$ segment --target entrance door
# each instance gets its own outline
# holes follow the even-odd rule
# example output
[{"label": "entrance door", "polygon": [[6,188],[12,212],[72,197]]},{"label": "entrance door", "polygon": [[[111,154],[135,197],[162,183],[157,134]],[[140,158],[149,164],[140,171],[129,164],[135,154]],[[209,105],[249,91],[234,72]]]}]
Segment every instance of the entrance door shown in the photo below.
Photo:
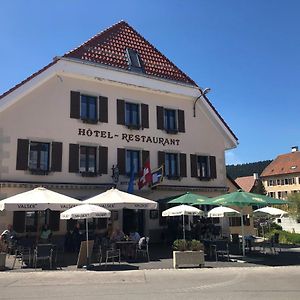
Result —
[{"label": "entrance door", "polygon": [[123,209],[123,232],[128,235],[131,231],[136,230],[142,237],[144,234],[144,211],[142,210],[137,210]]}]

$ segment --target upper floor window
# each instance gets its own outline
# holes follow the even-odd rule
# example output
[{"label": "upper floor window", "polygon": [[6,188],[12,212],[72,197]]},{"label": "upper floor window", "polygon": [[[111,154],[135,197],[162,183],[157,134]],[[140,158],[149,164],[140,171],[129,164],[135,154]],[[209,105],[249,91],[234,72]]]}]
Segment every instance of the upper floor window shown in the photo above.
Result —
[{"label": "upper floor window", "polygon": [[80,116],[82,120],[92,123],[96,123],[97,121],[97,98],[92,96],[82,95],[81,96],[81,103]]},{"label": "upper floor window", "polygon": [[165,170],[164,168],[165,176],[168,177],[170,179],[174,179],[179,177],[178,166],[178,154],[176,153],[165,153]]},{"label": "upper floor window", "polygon": [[138,175],[138,174],[140,170],[140,151],[136,150],[126,150],[126,175],[130,176],[132,173],[133,171],[134,175]]},{"label": "upper floor window", "polygon": [[128,60],[129,68],[130,70],[138,72],[143,72],[143,68],[142,61],[137,51],[133,50],[134,49],[127,48],[126,51]]},{"label": "upper floor window", "polygon": [[139,104],[127,102],[125,102],[125,124],[126,126],[138,129],[140,126],[140,109]]},{"label": "upper floor window", "polygon": [[131,129],[149,128],[149,108],[147,104],[139,103],[128,102],[124,100],[120,99],[117,99],[117,124],[122,125],[124,125]]},{"label": "upper floor window", "polygon": [[80,162],[79,169],[81,173],[92,176],[95,175],[96,175],[96,159],[97,149],[96,147],[86,146],[80,146]]},{"label": "upper floor window", "polygon": [[103,96],[99,96],[99,97],[82,94],[76,91],[70,91],[70,118],[79,119],[87,123],[95,123],[99,122],[108,123],[108,98]]},{"label": "upper floor window", "polygon": [[50,151],[50,145],[49,143],[35,142],[30,142],[29,161],[29,170],[33,172],[47,172],[49,171]]},{"label": "upper floor window", "polygon": [[179,110],[167,108],[165,108],[161,106],[157,106],[157,129],[164,130],[168,133],[173,134],[179,132],[185,132],[185,121],[184,112],[183,110]]},{"label": "upper floor window", "polygon": [[191,177],[196,177],[200,179],[201,180],[208,180],[217,178],[216,161],[216,157],[214,156],[200,155],[191,154],[190,156],[191,164]]},{"label": "upper floor window", "polygon": [[56,172],[61,172],[62,168],[62,142],[50,142],[34,141],[30,141],[27,139],[17,139],[17,151],[16,170],[29,170],[32,174],[41,175],[47,175],[49,171]]}]

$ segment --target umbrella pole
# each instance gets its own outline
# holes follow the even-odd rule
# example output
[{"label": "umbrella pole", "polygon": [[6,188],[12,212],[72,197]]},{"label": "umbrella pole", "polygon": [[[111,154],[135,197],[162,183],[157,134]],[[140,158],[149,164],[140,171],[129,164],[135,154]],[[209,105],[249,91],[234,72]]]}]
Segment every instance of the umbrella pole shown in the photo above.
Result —
[{"label": "umbrella pole", "polygon": [[242,253],[244,257],[245,255],[245,242],[244,233],[244,229],[243,214],[243,207],[241,210],[241,221],[242,237]]},{"label": "umbrella pole", "polygon": [[185,241],[185,224],[184,213],[182,217],[183,217],[183,238]]},{"label": "umbrella pole", "polygon": [[89,254],[88,239],[88,218],[86,218],[86,241],[87,255],[87,267],[88,269],[89,261]]}]

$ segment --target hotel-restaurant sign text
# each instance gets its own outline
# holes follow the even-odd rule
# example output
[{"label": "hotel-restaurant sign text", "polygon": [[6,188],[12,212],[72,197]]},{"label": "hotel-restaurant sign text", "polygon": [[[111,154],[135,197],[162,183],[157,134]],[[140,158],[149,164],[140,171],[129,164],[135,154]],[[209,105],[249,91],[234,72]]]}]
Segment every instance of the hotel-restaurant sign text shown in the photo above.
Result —
[{"label": "hotel-restaurant sign text", "polygon": [[113,139],[122,138],[120,139],[129,143],[134,142],[151,143],[156,144],[160,144],[164,146],[168,145],[172,145],[179,146],[180,141],[179,139],[169,138],[158,137],[145,135],[135,134],[124,133],[118,134],[114,134],[110,131],[98,130],[79,128],[78,131],[78,135],[81,136],[85,136],[106,139]]}]

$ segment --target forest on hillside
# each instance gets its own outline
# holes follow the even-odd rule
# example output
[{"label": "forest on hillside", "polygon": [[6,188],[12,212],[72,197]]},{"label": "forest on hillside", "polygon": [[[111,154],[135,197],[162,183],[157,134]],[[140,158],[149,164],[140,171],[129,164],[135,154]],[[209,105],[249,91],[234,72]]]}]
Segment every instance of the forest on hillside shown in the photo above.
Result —
[{"label": "forest on hillside", "polygon": [[227,173],[232,179],[236,179],[237,177],[241,177],[253,175],[253,173],[257,173],[260,175],[265,168],[273,161],[271,160],[266,160],[264,161],[260,161],[251,163],[247,163],[234,165],[227,165],[226,168]]}]

